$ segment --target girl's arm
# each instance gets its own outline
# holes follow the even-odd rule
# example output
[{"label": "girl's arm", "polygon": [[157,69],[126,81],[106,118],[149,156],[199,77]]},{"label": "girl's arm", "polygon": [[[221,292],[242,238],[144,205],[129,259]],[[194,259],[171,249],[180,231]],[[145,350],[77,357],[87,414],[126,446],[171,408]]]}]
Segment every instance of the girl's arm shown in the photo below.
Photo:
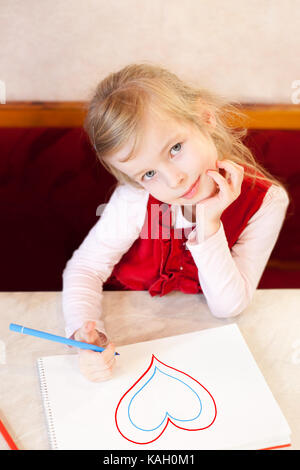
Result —
[{"label": "girl's arm", "polygon": [[78,249],[73,253],[72,257],[67,263],[63,273],[62,305],[65,322],[66,337],[70,337],[87,321],[95,321],[95,327],[101,334],[102,343],[106,341],[107,337],[103,321],[101,317],[102,309],[102,285],[109,277],[114,267],[138,237],[145,218],[149,193],[143,190],[136,189],[128,185],[122,185],[117,187],[106,205],[99,220],[90,231]]},{"label": "girl's arm", "polygon": [[289,203],[289,199],[285,190],[272,184],[269,189],[260,208],[251,218],[235,244],[230,251],[227,241],[222,221],[218,230],[198,245],[195,241],[195,229],[191,232],[186,245],[190,251],[197,266],[200,284],[209,307],[215,317],[228,317],[237,315],[243,311],[250,303],[281,230]]}]

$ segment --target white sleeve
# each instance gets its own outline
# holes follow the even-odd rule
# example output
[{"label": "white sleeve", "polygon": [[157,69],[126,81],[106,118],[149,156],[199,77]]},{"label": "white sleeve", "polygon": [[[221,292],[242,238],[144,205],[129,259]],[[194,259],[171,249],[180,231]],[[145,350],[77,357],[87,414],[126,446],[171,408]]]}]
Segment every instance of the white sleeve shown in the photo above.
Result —
[{"label": "white sleeve", "polygon": [[195,229],[190,233],[186,244],[192,255],[198,270],[199,281],[208,305],[214,316],[223,318],[237,315],[243,311],[250,303],[278,237],[284,221],[289,201],[288,193],[281,187],[272,185],[267,192],[259,209],[250,219],[247,225],[230,251],[222,222],[218,231],[210,237],[200,243],[193,243],[195,236]]},{"label": "white sleeve", "polygon": [[121,185],[116,188],[107,204],[101,204],[100,211],[104,208],[99,220],[91,229],[86,237],[67,263],[63,272],[62,306],[65,322],[66,337],[70,337],[87,320],[96,321],[96,329],[106,335],[104,323],[101,318],[102,290],[103,283],[107,280],[116,264],[139,236],[145,219],[149,194],[144,190],[136,189],[129,185]]}]

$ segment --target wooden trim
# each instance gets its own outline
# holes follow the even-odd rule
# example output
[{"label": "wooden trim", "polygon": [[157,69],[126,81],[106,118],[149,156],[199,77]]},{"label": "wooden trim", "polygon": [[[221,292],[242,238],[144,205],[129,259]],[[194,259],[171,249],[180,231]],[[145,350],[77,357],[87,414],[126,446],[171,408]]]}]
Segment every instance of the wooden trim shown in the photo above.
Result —
[{"label": "wooden trim", "polygon": [[[0,127],[82,127],[87,108],[87,102],[71,101],[69,102],[8,102],[5,104],[0,104]],[[292,130],[300,129],[300,105],[296,105],[278,104],[274,105],[252,104],[241,103],[240,110],[245,116],[244,121],[237,123],[233,122],[232,125],[238,125],[246,127],[250,129],[288,129]]]},{"label": "wooden trim", "polygon": [[297,261],[282,260],[274,259],[270,259],[267,264],[268,269],[269,268],[273,268],[285,271],[286,270],[291,271],[289,270],[296,271],[300,271],[300,261],[296,260]]},{"label": "wooden trim", "polygon": [[0,104],[0,127],[81,127],[86,113],[86,102],[8,102],[5,104]]},{"label": "wooden trim", "polygon": [[242,104],[241,110],[247,117],[245,123],[245,127],[252,129],[270,129],[293,130],[300,129],[300,105],[285,105],[287,104],[268,105]]}]

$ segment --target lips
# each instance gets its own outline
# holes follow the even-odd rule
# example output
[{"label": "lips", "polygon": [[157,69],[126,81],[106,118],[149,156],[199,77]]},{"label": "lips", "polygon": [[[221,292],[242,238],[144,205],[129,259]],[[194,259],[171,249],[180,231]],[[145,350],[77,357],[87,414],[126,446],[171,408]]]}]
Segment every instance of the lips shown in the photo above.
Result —
[{"label": "lips", "polygon": [[187,192],[180,196],[180,197],[185,198],[191,198],[195,195],[198,188],[198,187],[200,180],[200,175],[195,182],[193,184],[188,190]]}]

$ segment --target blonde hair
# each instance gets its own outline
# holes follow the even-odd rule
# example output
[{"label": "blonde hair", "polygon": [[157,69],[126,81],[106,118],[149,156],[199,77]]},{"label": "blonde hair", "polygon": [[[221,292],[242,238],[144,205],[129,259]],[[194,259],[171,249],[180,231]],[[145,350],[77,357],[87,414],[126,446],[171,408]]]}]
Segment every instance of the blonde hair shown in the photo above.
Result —
[{"label": "blonde hair", "polygon": [[[256,178],[282,187],[287,191],[283,183],[272,175],[261,165],[256,161],[250,149],[243,144],[242,139],[247,135],[247,129],[243,127],[237,127],[237,122],[241,122],[246,118],[239,108],[239,103],[228,102],[225,98],[206,89],[196,87],[183,81],[170,71],[159,65],[144,62],[129,64],[119,71],[110,74],[100,82],[87,106],[87,112],[84,123],[84,127],[101,163],[117,180],[121,184],[127,183],[140,188],[140,184],[112,166],[109,161],[109,156],[118,151],[133,137],[134,143],[130,153],[125,161],[134,158],[134,153],[143,136],[145,110],[161,111],[174,119],[195,125],[202,132],[213,139],[220,160],[227,158],[239,164],[244,164],[248,167],[243,174],[252,177],[254,186]],[[216,120],[216,127],[210,126],[207,120],[208,113],[212,113]],[[256,173],[260,172],[262,176]]]}]

